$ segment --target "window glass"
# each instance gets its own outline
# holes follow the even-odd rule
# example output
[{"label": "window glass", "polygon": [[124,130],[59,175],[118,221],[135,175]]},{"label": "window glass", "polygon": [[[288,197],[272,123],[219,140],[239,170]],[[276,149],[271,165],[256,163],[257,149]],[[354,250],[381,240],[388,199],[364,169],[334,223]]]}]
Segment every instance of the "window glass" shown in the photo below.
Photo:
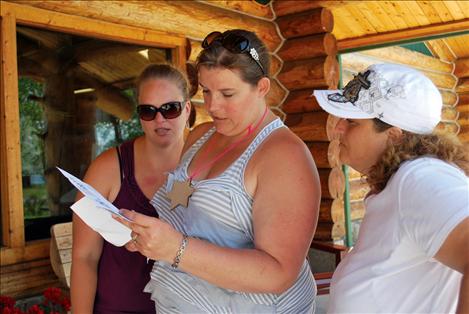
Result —
[{"label": "window glass", "polygon": [[140,123],[135,111],[134,81],[144,67],[153,62],[164,62],[171,59],[170,50],[132,45],[83,37],[22,26],[17,26],[17,47],[18,57],[20,132],[23,196],[26,241],[50,237],[50,225],[71,220],[72,213],[69,207],[75,201],[76,189],[54,168],[58,166],[82,179],[91,161],[103,151],[142,134]]}]

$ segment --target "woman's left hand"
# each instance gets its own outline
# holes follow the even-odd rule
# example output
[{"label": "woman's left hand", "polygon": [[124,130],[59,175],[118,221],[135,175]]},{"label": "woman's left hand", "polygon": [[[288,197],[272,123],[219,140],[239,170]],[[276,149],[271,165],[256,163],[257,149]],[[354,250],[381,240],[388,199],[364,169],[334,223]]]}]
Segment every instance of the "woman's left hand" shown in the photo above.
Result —
[{"label": "woman's left hand", "polygon": [[154,260],[162,260],[171,263],[177,251],[182,235],[173,228],[173,227],[157,218],[148,216],[132,211],[125,209],[121,209],[120,212],[131,221],[125,220],[113,214],[113,218],[130,228],[132,230],[131,237],[133,239],[126,244],[126,248],[130,251],[138,251],[143,255]]}]

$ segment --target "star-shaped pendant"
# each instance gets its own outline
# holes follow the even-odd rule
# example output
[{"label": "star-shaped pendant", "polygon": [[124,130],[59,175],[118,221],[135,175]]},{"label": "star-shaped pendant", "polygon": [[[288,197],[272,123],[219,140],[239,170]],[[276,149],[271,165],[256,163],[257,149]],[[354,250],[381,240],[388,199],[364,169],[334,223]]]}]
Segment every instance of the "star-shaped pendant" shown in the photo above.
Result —
[{"label": "star-shaped pendant", "polygon": [[175,208],[179,205],[181,205],[187,208],[189,198],[195,189],[191,187],[191,185],[190,181],[180,181],[174,180],[172,188],[170,192],[168,192],[168,195],[171,200],[170,209],[172,210]]}]

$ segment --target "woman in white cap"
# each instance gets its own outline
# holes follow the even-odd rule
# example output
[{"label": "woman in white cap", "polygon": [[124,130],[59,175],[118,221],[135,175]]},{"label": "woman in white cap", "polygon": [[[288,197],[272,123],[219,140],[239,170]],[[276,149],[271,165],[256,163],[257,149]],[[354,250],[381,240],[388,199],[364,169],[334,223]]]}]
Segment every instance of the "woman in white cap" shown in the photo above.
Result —
[{"label": "woman in white cap", "polygon": [[329,307],[330,313],[434,313],[469,313],[469,154],[466,147],[450,136],[437,133],[434,129],[440,120],[442,102],[440,93],[430,80],[418,71],[398,65],[381,64],[371,66],[363,73],[358,74],[342,91],[315,91],[315,95],[322,108],[331,114],[341,118],[336,127],[340,140],[340,157],[343,162],[366,175],[371,190],[365,199],[366,211],[355,246],[338,267],[332,280]]}]

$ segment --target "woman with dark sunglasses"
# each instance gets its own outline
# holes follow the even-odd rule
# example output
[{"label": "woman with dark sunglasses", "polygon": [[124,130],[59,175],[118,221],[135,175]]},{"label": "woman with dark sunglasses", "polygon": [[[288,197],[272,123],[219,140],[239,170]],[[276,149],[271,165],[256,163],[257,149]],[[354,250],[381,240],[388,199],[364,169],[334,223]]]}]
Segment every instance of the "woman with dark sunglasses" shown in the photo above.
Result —
[{"label": "woman with dark sunglasses", "polygon": [[151,292],[158,313],[309,313],[314,311],[316,288],[306,257],[316,227],[320,197],[320,188],[317,170],[310,153],[304,143],[287,128],[280,119],[270,111],[265,99],[270,87],[268,50],[254,33],[242,30],[232,30],[223,33],[217,32],[210,34],[203,42],[203,50],[198,57],[197,65],[200,85],[203,90],[206,109],[213,119],[212,123],[199,126],[189,135],[180,164],[154,196],[152,202],[159,214],[159,220],[127,210],[121,210],[132,222],[117,219],[131,228],[133,241],[129,246],[156,261],[146,291]]},{"label": "woman with dark sunglasses", "polygon": [[[151,205],[149,200],[166,179],[166,173],[176,167],[184,144],[184,130],[189,117],[190,109],[188,82],[184,75],[170,64],[154,64],[148,66],[141,74],[137,83],[139,104],[137,108],[144,135],[104,152],[93,161],[85,176],[84,181],[90,184],[118,208],[124,207],[149,216],[157,217],[157,213]],[[155,306],[148,293],[142,291],[150,278],[149,274],[154,263],[138,252],[131,252],[122,247],[117,247],[109,243],[84,223],[77,215],[73,216],[73,253],[71,277],[71,294],[74,313],[155,313]]]}]

